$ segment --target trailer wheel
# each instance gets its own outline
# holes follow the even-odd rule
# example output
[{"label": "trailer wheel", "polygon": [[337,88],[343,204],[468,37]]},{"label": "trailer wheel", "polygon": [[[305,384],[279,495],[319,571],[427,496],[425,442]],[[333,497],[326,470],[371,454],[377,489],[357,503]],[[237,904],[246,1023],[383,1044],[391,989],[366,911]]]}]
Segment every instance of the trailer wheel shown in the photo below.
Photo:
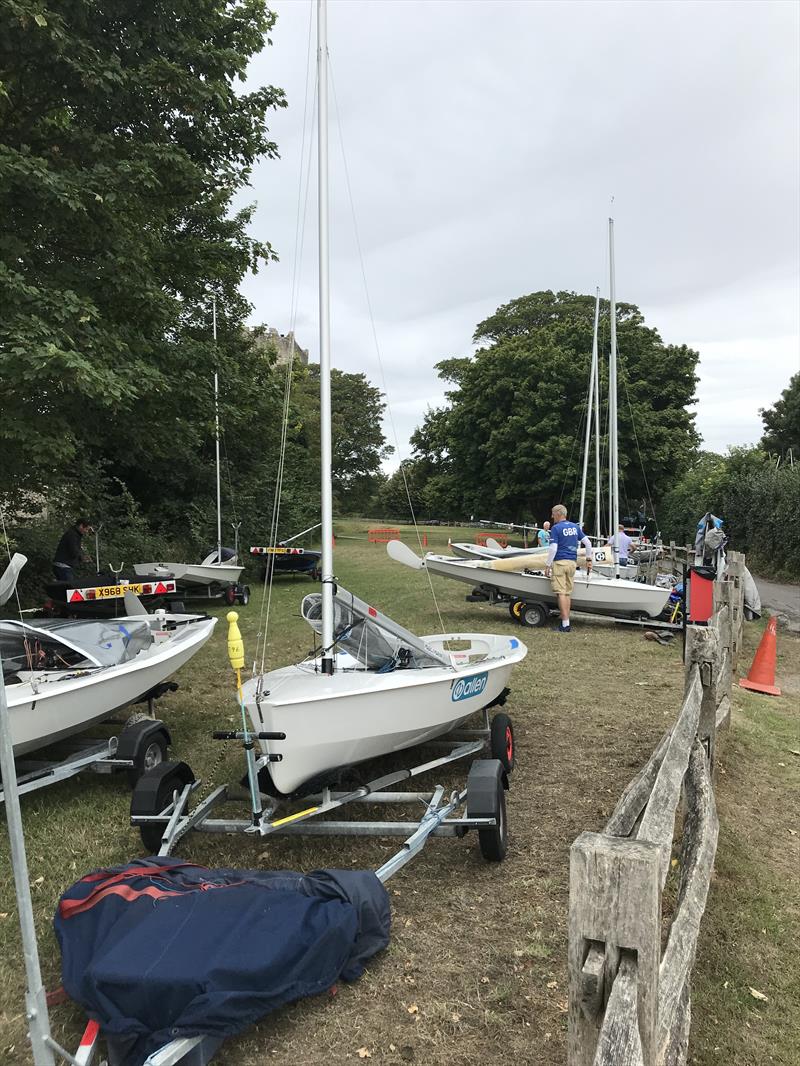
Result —
[{"label": "trailer wheel", "polygon": [[[139,815],[150,816],[159,814],[172,801],[174,792],[180,793],[187,784],[195,780],[193,773],[185,762],[161,762],[139,779],[132,793],[130,811],[132,817]],[[140,835],[144,846],[149,854],[155,854],[160,850],[163,833],[163,827],[151,823],[139,826]],[[185,811],[188,813],[188,803]]]},{"label": "trailer wheel", "polygon": [[515,764],[515,751],[513,725],[510,717],[504,713],[498,713],[491,719],[490,746],[492,758],[497,759],[502,765],[506,773],[511,773]]},{"label": "trailer wheel", "polygon": [[508,607],[510,616],[516,621],[520,622],[520,613],[524,604],[523,600],[516,598],[512,598],[509,603]]},{"label": "trailer wheel", "polygon": [[238,602],[241,606],[245,606],[249,603],[250,595],[250,587],[245,585],[246,586],[241,586],[238,595]]},{"label": "trailer wheel", "polygon": [[538,602],[523,602],[520,607],[517,617],[521,624],[527,627],[542,627],[546,625],[549,616],[549,612],[546,606]]},{"label": "trailer wheel", "polygon": [[225,603],[229,606],[235,606],[237,599],[237,592],[235,586],[230,586],[225,589],[223,596]]},{"label": "trailer wheel", "polygon": [[476,760],[470,768],[467,784],[467,818],[493,818],[497,823],[493,826],[478,830],[479,845],[482,856],[489,862],[499,862],[505,858],[507,851],[507,825],[505,795],[507,784],[506,774],[499,760]]},{"label": "trailer wheel", "polygon": [[153,770],[165,761],[167,755],[168,741],[166,735],[162,732],[158,732],[148,739],[136,756],[134,768],[128,772],[129,785],[133,788],[143,775]]}]

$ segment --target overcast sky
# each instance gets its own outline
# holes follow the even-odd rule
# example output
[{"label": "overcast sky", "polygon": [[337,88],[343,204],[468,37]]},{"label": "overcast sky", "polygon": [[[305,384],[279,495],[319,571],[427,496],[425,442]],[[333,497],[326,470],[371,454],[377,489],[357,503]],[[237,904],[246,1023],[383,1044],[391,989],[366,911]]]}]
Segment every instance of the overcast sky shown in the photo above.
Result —
[{"label": "overcast sky", "polygon": [[[637,304],[666,343],[686,343],[700,351],[697,425],[707,448],[757,441],[763,431],[757,409],[773,404],[798,367],[800,318],[798,177],[800,5],[793,2],[566,2],[513,2],[501,0],[330,0],[329,47],[339,112],[331,99],[332,316],[334,366],[363,372],[382,388],[351,216],[338,130],[341,126],[372,306],[402,458],[409,454],[408,436],[444,394],[433,365],[443,358],[471,353],[474,326],[504,302],[541,288],[607,294],[606,219],[614,196],[618,299]],[[310,0],[280,0],[272,44],[251,65],[248,87],[271,84],[285,88],[290,107],[272,116],[270,128],[282,158],[256,167],[251,197],[258,202],[252,233],[272,243],[281,260],[247,281],[244,291],[255,307],[253,319],[289,331],[309,33]],[[317,358],[315,154],[297,301],[297,340]]]}]

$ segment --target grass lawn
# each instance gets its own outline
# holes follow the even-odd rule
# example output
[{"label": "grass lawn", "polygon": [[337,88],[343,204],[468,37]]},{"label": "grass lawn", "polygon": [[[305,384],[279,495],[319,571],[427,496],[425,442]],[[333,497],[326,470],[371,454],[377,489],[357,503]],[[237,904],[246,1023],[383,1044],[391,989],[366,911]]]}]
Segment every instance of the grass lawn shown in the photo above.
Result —
[{"label": "grass lawn", "polygon": [[[625,785],[647,758],[679,708],[684,684],[679,648],[645,642],[637,629],[577,618],[570,638],[548,629],[520,630],[504,609],[464,603],[465,585],[433,579],[446,629],[513,633],[527,642],[530,654],[512,677],[512,694],[505,709],[515,720],[518,762],[509,796],[510,848],[504,864],[485,864],[473,838],[431,840],[422,854],[389,883],[393,909],[392,944],[358,983],[283,1010],[222,1049],[220,1066],[330,1066],[359,1060],[358,1050],[366,1047],[373,1062],[458,1066],[484,1063],[565,1064],[568,846],[582,830],[600,830]],[[715,874],[695,969],[691,1060],[733,1066],[797,1063],[798,1006],[798,781],[800,770],[797,699],[800,688],[799,641],[780,636],[779,675],[787,694],[778,700],[735,692],[733,726],[724,746],[717,792],[722,827]],[[128,825],[128,795],[123,780],[87,774],[23,799],[27,849],[46,987],[59,986],[59,954],[50,923],[60,892],[85,872],[144,854],[139,837]],[[237,713],[222,620],[211,643],[178,676],[180,691],[165,698],[158,709],[173,733],[173,751],[209,783],[240,778],[241,749],[209,740],[212,728],[233,728]],[[426,575],[401,568],[366,539],[367,520],[337,523],[337,575],[343,584],[419,634],[439,628]],[[372,839],[325,842],[323,838],[252,840],[195,834],[182,841],[181,856],[208,865],[310,869],[328,866],[376,867],[396,849],[397,842]],[[30,1062],[23,1015],[23,969],[6,835],[0,833],[0,1063]],[[300,597],[318,586],[289,576],[275,583],[267,668],[290,662],[312,647],[311,632],[299,616]],[[55,1037],[66,1046],[74,1045],[81,1030],[81,1012],[67,1004],[51,1011]],[[240,613],[247,657],[255,655],[262,587],[253,582],[253,598]],[[427,527],[430,548],[441,551],[454,530]],[[431,780],[455,788],[465,772],[454,767]],[[750,626],[743,661],[749,663],[761,629]],[[766,1003],[751,997],[750,986],[768,995]]]}]

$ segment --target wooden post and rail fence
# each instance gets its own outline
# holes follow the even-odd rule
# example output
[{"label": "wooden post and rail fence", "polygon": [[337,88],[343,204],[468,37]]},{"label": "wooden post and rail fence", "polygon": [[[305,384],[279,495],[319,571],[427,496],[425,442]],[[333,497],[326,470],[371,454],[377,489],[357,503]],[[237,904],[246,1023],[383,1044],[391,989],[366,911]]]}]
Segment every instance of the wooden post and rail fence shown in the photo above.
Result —
[{"label": "wooden post and rail fence", "polygon": [[[602,833],[583,832],[571,847],[569,919],[569,1066],[682,1066],[686,1063],[691,1017],[691,972],[714,863],[719,828],[713,786],[718,738],[729,727],[731,683],[741,645],[744,555],[728,553],[726,572],[714,582],[714,615],[706,626],[689,625],[686,630],[684,699],[673,728],[662,739],[648,762],[625,790]],[[676,817],[683,796],[683,809],[676,901],[662,952],[662,894],[671,869]]]}]

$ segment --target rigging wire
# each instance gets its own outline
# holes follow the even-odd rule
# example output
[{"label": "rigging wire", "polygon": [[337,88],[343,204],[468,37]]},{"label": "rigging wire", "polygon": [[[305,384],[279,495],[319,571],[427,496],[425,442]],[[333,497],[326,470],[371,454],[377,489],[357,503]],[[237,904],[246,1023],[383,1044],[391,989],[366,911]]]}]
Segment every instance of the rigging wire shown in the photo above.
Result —
[{"label": "rigging wire", "polygon": [[[305,90],[295,229],[294,254],[291,282],[290,311],[291,345],[285,374],[278,467],[276,472],[269,540],[269,546],[275,546],[280,520],[280,511],[285,463],[295,345],[295,331],[298,311],[299,293],[299,281],[304,245],[309,194],[314,120],[317,105],[312,105],[310,134],[307,139],[308,126],[309,92],[312,45],[313,5],[309,5],[309,14]],[[262,593],[253,670],[255,674],[260,652],[260,673],[264,674],[270,621],[275,567],[270,567],[268,554],[266,579]],[[308,144],[308,159],[304,158]],[[305,194],[303,189],[305,165]]]},{"label": "rigging wire", "polygon": [[560,497],[563,501],[566,486],[572,470],[572,460],[578,440],[583,437],[583,412],[579,422],[579,426],[573,437],[572,446],[569,458],[561,488]]},{"label": "rigging wire", "polygon": [[236,509],[234,493],[231,472],[231,465],[228,456],[226,444],[224,428],[221,431],[221,439],[225,464],[226,476],[228,482],[230,505],[233,516],[234,522],[238,524],[238,515]]},{"label": "rigging wire", "polygon": [[[391,405],[388,401],[388,390],[386,378],[368,284],[349,171],[336,89],[333,63],[330,59],[331,85],[344,170],[345,180],[349,201],[360,268],[373,340],[384,393],[387,397],[386,409],[393,439],[398,457],[400,453],[399,440],[393,416]],[[420,552],[423,547],[404,467],[401,459],[399,467]],[[424,568],[441,630],[444,634],[445,628],[430,572]]]},{"label": "rigging wire", "polygon": [[627,378],[627,373],[624,360],[620,360],[620,365],[622,369],[621,375],[625,389],[628,406],[631,418],[631,425],[633,433],[646,493],[652,516],[657,526],[656,514],[642,457],[630,395]]}]

